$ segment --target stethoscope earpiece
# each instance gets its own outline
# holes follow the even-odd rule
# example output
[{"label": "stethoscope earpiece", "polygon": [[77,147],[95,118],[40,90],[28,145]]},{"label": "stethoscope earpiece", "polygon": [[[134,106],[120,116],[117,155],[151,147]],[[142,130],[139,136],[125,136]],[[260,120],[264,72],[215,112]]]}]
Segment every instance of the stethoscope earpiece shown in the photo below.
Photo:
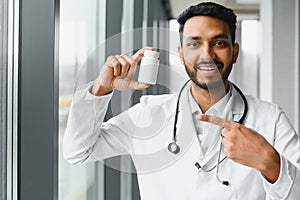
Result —
[{"label": "stethoscope earpiece", "polygon": [[168,145],[168,149],[171,153],[178,154],[180,151],[180,147],[175,143],[177,142],[172,141],[174,142],[172,142]]}]

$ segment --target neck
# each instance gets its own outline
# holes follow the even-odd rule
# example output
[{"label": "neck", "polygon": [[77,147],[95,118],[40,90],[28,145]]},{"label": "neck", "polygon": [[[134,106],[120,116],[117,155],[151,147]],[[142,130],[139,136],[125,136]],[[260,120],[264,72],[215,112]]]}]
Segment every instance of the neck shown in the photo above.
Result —
[{"label": "neck", "polygon": [[213,89],[209,89],[209,90],[201,88],[198,86],[193,82],[191,82],[191,91],[193,96],[195,100],[199,106],[202,112],[202,113],[206,113],[206,111],[210,108],[216,103],[223,97],[225,96],[229,89],[229,85],[227,80],[224,85],[224,86]]}]

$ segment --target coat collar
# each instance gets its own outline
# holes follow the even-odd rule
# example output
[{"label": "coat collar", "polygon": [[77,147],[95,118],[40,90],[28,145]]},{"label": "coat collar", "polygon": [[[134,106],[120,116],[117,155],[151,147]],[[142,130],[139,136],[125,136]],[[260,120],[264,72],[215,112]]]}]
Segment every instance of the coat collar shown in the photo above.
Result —
[{"label": "coat collar", "polygon": [[245,111],[245,103],[241,95],[244,95],[239,93],[233,86],[231,82],[232,88],[232,98],[230,100],[232,112],[233,115],[232,118],[234,121],[239,121],[239,120],[244,113]]}]

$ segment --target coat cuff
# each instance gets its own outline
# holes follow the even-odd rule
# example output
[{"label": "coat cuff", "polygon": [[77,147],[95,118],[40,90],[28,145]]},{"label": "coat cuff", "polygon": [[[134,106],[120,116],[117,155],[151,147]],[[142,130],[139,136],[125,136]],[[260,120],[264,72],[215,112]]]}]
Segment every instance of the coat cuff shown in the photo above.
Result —
[{"label": "coat cuff", "polygon": [[264,187],[268,196],[275,200],[281,200],[287,197],[291,188],[293,184],[293,179],[292,181],[291,173],[289,170],[289,163],[281,154],[280,156],[280,173],[278,178],[276,182],[272,184],[273,183],[268,182],[263,176],[263,179]]},{"label": "coat cuff", "polygon": [[92,89],[93,85],[94,84],[91,83],[87,84],[88,89],[85,96],[85,100],[97,100],[108,101],[112,98],[113,94],[113,92],[110,92],[109,94],[101,96],[96,96],[92,94]]}]

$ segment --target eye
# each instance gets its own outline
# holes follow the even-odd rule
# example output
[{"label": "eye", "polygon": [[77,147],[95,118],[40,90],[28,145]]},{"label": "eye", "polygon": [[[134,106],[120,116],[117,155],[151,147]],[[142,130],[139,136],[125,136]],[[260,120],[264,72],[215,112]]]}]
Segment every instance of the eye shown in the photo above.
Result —
[{"label": "eye", "polygon": [[188,47],[194,48],[199,47],[199,43],[197,42],[190,42],[187,44],[187,48]]},{"label": "eye", "polygon": [[213,45],[217,47],[226,47],[227,46],[227,42],[223,41],[216,41],[216,43],[215,41]]}]

